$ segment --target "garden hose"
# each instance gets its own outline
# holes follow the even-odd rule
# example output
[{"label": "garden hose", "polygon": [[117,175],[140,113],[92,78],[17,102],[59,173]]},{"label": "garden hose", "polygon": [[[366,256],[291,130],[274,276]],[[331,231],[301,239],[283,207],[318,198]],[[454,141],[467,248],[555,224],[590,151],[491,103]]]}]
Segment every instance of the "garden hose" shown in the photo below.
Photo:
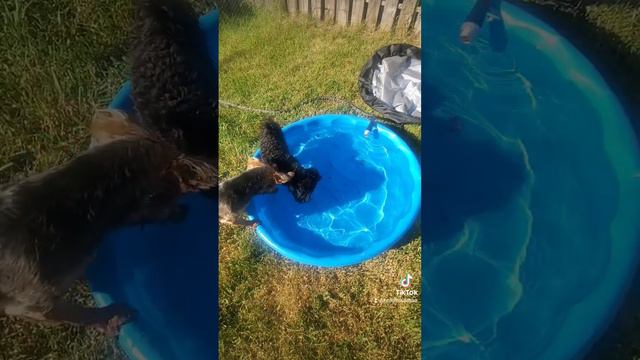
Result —
[{"label": "garden hose", "polygon": [[311,98],[305,99],[288,108],[276,110],[271,110],[255,108],[228,102],[224,100],[219,100],[220,105],[241,110],[272,115],[278,115],[287,114],[306,105],[318,102],[338,102],[348,106],[360,115],[370,120],[374,120],[396,125],[395,123],[383,117],[378,116],[364,110],[356,105],[352,101],[336,96],[318,96]]}]

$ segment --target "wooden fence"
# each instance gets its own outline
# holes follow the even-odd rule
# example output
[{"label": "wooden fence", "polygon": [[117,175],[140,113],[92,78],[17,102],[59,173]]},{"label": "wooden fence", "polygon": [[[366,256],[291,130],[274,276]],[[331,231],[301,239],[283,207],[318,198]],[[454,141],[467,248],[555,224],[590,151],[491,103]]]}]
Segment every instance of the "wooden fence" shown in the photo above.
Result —
[{"label": "wooden fence", "polygon": [[420,34],[421,30],[421,0],[283,0],[282,6],[291,16],[306,15],[321,20],[335,23],[342,26],[354,26],[361,25],[384,31],[405,31]]}]

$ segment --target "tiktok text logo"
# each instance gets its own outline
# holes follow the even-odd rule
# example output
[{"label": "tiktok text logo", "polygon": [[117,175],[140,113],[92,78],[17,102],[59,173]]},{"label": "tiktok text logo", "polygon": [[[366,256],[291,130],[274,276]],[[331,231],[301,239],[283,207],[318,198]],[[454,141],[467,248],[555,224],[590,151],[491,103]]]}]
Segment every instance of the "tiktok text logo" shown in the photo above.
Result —
[{"label": "tiktok text logo", "polygon": [[413,280],[413,276],[409,273],[407,273],[405,277],[401,279],[400,284],[404,289],[396,289],[396,295],[399,296],[415,296],[419,295],[417,290],[412,290],[406,289],[411,286],[411,281]]},{"label": "tiktok text logo", "polygon": [[412,286],[412,281],[414,278],[410,273],[406,273],[406,275],[400,279],[400,289],[395,288],[395,297],[383,298],[373,298],[375,304],[381,304],[404,303],[417,303],[419,298],[419,291],[415,289],[408,289]]},{"label": "tiktok text logo", "polygon": [[402,287],[407,288],[411,286],[411,280],[414,278],[410,275],[412,274],[407,273],[405,278],[402,278],[400,284]]}]

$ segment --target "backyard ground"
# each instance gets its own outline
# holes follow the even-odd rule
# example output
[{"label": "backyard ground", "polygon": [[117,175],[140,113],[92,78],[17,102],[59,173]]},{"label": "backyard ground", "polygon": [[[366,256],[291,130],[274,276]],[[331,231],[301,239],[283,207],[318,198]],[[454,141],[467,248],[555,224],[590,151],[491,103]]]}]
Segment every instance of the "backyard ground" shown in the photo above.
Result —
[{"label": "backyard ground", "polygon": [[[125,56],[127,44],[126,40],[130,8],[129,1],[92,1],[72,0],[38,1],[7,0],[0,3],[0,185],[30,173],[42,171],[70,159],[88,145],[87,124],[96,106],[105,106],[125,78],[126,70]],[[2,317],[0,321],[0,359],[90,359],[119,358],[113,341],[95,332],[71,326],[50,327]],[[80,286],[73,296],[86,303],[90,300],[86,287]]]},{"label": "backyard ground", "polygon": [[[344,358],[350,351],[370,355],[377,359],[402,358],[403,354],[414,354],[418,344],[419,308],[371,305],[370,297],[394,287],[404,271],[419,271],[419,241],[415,240],[361,266],[328,272],[293,265],[263,248],[250,233],[223,227],[221,231],[220,256],[221,323],[220,346],[222,358],[240,358],[241,350],[258,358]],[[58,165],[81,151],[87,144],[86,125],[96,107],[106,105],[127,76],[126,54],[131,2],[127,0],[2,0],[0,4],[0,184]],[[286,107],[300,99],[317,94],[333,94],[357,100],[355,81],[359,68],[374,49],[395,39],[353,31],[343,32],[281,18],[248,17],[223,20],[220,67],[221,96],[227,100],[270,109]],[[47,327],[14,319],[0,318],[0,359],[112,359],[120,356],[112,340],[90,331],[71,326]],[[635,1],[605,1],[590,8],[585,23],[612,34],[612,38],[627,45],[620,49],[622,56],[636,59],[640,51],[640,7]],[[236,174],[244,160],[258,144],[256,132],[260,115],[221,108],[223,138],[220,150],[226,153],[221,162],[224,177]],[[621,359],[640,355],[639,322],[635,321],[618,347],[627,349]],[[306,106],[302,111],[277,118],[283,123],[320,109]],[[71,296],[89,302],[86,287],[80,286]],[[216,1],[196,1],[200,9],[211,8]],[[329,41],[307,42],[326,35]],[[337,55],[333,59],[317,56],[324,53]],[[552,1],[531,0],[552,6]],[[302,65],[311,71],[301,72]]]},{"label": "backyard ground", "polygon": [[[374,304],[375,298],[393,298],[402,277],[409,271],[415,278],[418,291],[421,255],[420,236],[413,232],[405,244],[361,265],[338,269],[322,269],[293,264],[264,246],[252,231],[236,227],[222,226],[220,230],[219,274],[220,330],[219,350],[221,359],[418,359],[420,355],[420,303]],[[306,99],[329,95],[356,102],[362,109],[369,109],[360,101],[357,80],[361,68],[378,48],[394,42],[408,42],[420,45],[417,38],[351,29],[343,29],[306,19],[292,19],[284,15],[266,12],[257,12],[252,15],[238,18],[223,17],[220,27],[220,99],[254,108],[277,110],[290,107]],[[220,169],[222,178],[234,177],[244,169],[247,159],[257,147],[263,114],[242,111],[222,106],[220,110]],[[314,103],[275,117],[282,125],[314,113],[351,111],[349,107],[334,103]],[[421,129],[414,126],[407,128],[417,148]]]},{"label": "backyard ground", "polygon": [[[22,0],[2,0],[0,4],[0,184],[4,184],[28,174],[44,170],[67,161],[88,145],[87,125],[96,107],[106,106],[127,77],[126,59],[131,13],[131,0],[58,0],[44,1]],[[113,340],[95,332],[72,326],[50,327],[0,316],[0,360],[74,360],[117,359],[121,358]],[[85,304],[91,302],[86,285],[80,283],[70,296]],[[198,1],[196,5],[201,9],[213,7],[212,2]]]}]

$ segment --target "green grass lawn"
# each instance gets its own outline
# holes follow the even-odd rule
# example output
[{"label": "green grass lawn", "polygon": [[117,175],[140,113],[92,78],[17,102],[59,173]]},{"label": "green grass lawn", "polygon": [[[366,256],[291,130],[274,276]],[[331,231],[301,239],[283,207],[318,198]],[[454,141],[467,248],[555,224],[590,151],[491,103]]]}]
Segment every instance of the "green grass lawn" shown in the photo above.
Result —
[{"label": "green grass lawn", "polygon": [[[418,359],[420,352],[420,303],[375,305],[374,298],[393,298],[401,277],[410,272],[419,280],[421,251],[419,235],[413,234],[405,244],[361,265],[340,269],[320,269],[299,265],[286,260],[263,245],[251,230],[223,225],[220,230],[219,281],[220,317],[219,350],[222,359]],[[410,42],[419,45],[419,39],[352,29],[342,30],[333,26],[302,19],[294,19],[278,14],[259,12],[252,16],[240,18],[223,18],[220,27],[220,99],[246,106],[273,110],[287,108],[305,99],[326,95],[337,96],[356,102],[361,108],[368,109],[359,99],[357,81],[360,69],[377,48],[393,42]],[[221,106],[220,113],[220,171],[223,178],[235,176],[245,168],[247,159],[257,147],[262,115]],[[347,111],[339,104],[314,103],[275,118],[283,124],[314,113]],[[407,127],[415,140],[419,139],[420,127]]]},{"label": "green grass lawn", "polygon": [[[88,142],[87,124],[95,108],[106,105],[126,77],[126,41],[130,9],[129,1],[117,0],[85,1],[81,0],[31,1],[21,0],[0,1],[0,183],[11,181],[28,173],[39,172],[66,161],[85,148]],[[120,358],[112,340],[94,332],[72,326],[48,327],[19,320],[0,317],[0,359],[91,359]],[[82,286],[71,295],[84,303],[91,302],[86,288]]]},{"label": "green grass lawn", "polygon": [[628,53],[636,55],[640,55],[640,3],[636,0],[597,0],[581,1],[559,0],[510,0],[516,3],[528,3],[537,4],[560,11],[564,11],[573,13],[577,16],[583,17],[583,20],[601,30],[619,38],[620,42]]},{"label": "green grass lawn", "polygon": [[616,3],[599,4],[586,7],[586,18],[589,22],[606,31],[619,37],[620,41],[629,52],[640,57],[640,3],[632,4],[632,1],[620,1]]},{"label": "green grass lawn", "polygon": [[[260,359],[337,358],[414,359],[419,350],[420,306],[415,304],[393,305],[374,305],[371,298],[388,297],[405,271],[419,275],[420,243],[417,235],[406,244],[362,265],[339,270],[323,271],[293,264],[264,248],[249,231],[223,226],[220,241],[220,350],[223,359],[243,358]],[[62,163],[84,149],[87,143],[86,125],[95,108],[106,105],[127,76],[126,54],[130,6],[130,0],[2,0],[0,4],[0,184]],[[349,30],[341,31],[329,26],[259,14],[252,17],[224,20],[221,35],[220,70],[221,98],[253,107],[273,109],[287,107],[305,98],[320,95],[336,95],[359,102],[356,80],[360,67],[377,47],[398,40],[404,41],[403,37]],[[0,318],[0,359],[100,359],[121,357],[113,341],[91,331],[71,326],[49,327],[14,319]],[[237,174],[257,145],[257,130],[261,116],[221,107],[221,170],[224,177]],[[638,7],[629,8],[621,3],[591,7],[587,20],[619,35],[636,52],[640,47]],[[277,118],[282,124],[315,112],[346,110],[332,105],[314,104]],[[81,286],[69,295],[85,303],[90,302],[86,287]],[[638,343],[636,330],[624,345],[629,348]],[[211,8],[213,0],[195,2],[199,9]],[[418,137],[419,127],[408,130]]]},{"label": "green grass lawn", "polygon": [[[42,171],[67,161],[84,149],[88,143],[88,122],[96,107],[106,106],[127,77],[126,59],[131,13],[131,0],[60,0],[44,1],[22,0],[2,0],[0,4],[0,185],[32,173]],[[95,332],[72,326],[50,327],[0,316],[0,360],[53,359],[69,360],[82,359],[117,359],[121,358],[113,340]],[[92,303],[86,286],[81,284],[69,295],[84,303]],[[197,1],[198,8],[211,8],[211,2]]]}]

